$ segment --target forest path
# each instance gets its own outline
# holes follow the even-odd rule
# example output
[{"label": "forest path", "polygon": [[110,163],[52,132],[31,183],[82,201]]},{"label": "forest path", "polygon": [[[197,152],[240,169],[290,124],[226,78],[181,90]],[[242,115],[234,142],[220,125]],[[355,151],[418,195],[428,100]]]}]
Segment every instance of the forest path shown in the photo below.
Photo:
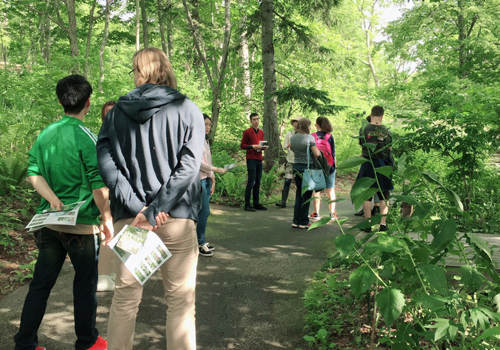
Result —
[{"label": "forest path", "polygon": [[[334,250],[334,239],[340,231],[337,224],[332,222],[325,226],[311,231],[291,228],[294,204],[290,201],[285,209],[271,205],[267,211],[247,212],[239,208],[212,205],[207,231],[207,240],[217,247],[213,257],[199,257],[196,306],[197,316],[197,348],[201,350],[235,349],[240,350],[261,350],[307,348],[307,343],[303,339],[304,316],[303,293],[315,271],[319,270]],[[71,291],[73,272],[70,264],[66,263],[50,298],[46,314],[39,332],[39,344],[51,350],[65,350],[73,348],[74,341],[72,295]],[[156,274],[145,286],[143,300],[138,314],[134,350],[165,350],[165,304],[160,274]],[[28,287],[25,286],[0,301],[0,349],[12,349],[14,335],[18,327],[20,315]],[[99,303],[97,321],[97,326],[102,336],[106,337],[107,319],[113,293],[98,293]],[[352,218],[353,208],[348,200],[338,204],[338,215]],[[323,207],[323,215],[327,212]]]}]

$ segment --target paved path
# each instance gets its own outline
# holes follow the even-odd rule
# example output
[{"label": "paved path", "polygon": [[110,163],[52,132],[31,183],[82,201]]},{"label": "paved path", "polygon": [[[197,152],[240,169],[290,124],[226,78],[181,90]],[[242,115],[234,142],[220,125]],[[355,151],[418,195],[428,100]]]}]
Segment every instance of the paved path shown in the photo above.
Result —
[{"label": "paved path", "polygon": [[[334,222],[313,231],[291,229],[292,207],[282,209],[270,206],[269,210],[250,213],[240,209],[213,205],[206,236],[216,247],[214,257],[199,257],[197,292],[197,341],[199,350],[263,350],[307,348],[307,344],[303,341],[304,311],[302,296],[315,271],[319,270],[334,250],[334,240],[340,230]],[[39,332],[40,345],[45,346],[50,350],[64,350],[73,349],[74,337],[71,288],[73,272],[71,266],[67,263],[52,293],[44,320]],[[138,315],[134,350],[165,350],[165,306],[161,281],[157,274],[145,285],[143,301]],[[12,338],[18,327],[21,309],[27,292],[26,285],[0,301],[0,350],[14,349]],[[107,318],[113,293],[98,293],[99,301],[97,324],[101,334],[106,337]],[[349,202],[339,202],[338,211],[340,216],[351,217],[345,226],[360,222],[351,215],[354,211]],[[500,236],[481,235],[491,245],[500,245]],[[494,254],[495,260],[500,260],[500,254]]]},{"label": "paved path", "polygon": [[[307,344],[303,341],[304,311],[302,296],[315,271],[319,270],[334,250],[334,239],[339,230],[336,224],[330,222],[327,226],[311,231],[290,228],[293,207],[283,209],[272,206],[266,211],[246,212],[241,209],[213,205],[206,238],[216,247],[214,257],[199,257],[197,292],[197,337],[198,349],[207,350],[235,349],[240,350],[261,350],[306,348]],[[74,341],[71,286],[73,273],[68,262],[53,291],[45,317],[39,332],[39,343],[51,350],[72,350]],[[155,276],[145,285],[143,301],[138,315],[134,350],[165,350],[165,306],[160,276]],[[27,291],[26,285],[0,301],[0,350],[13,349],[12,338],[19,323],[20,314]],[[97,322],[99,331],[105,338],[107,319],[112,293],[98,293],[99,301]],[[351,215],[353,210],[347,200],[339,206],[339,215]]]}]

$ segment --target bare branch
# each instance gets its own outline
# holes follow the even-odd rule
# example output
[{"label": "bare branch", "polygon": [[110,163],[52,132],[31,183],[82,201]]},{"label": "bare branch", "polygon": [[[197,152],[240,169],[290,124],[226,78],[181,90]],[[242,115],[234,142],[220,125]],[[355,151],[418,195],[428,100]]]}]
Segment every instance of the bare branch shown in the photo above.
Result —
[{"label": "bare branch", "polygon": [[47,14],[37,9],[30,4],[29,6],[28,4],[28,8],[43,16],[47,17],[49,20],[58,25],[62,29],[67,32],[68,32],[68,29],[64,24],[60,16],[59,11],[57,11],[58,19],[55,19],[50,16]]},{"label": "bare branch", "polygon": [[221,63],[218,68],[217,87],[218,92],[222,83],[225,72],[225,67],[226,69],[228,55],[231,32],[232,26],[231,28],[230,14],[231,16],[230,7],[230,0],[225,0],[225,18],[224,35],[223,50]]},{"label": "bare branch", "polygon": [[291,78],[283,73],[278,71],[278,70],[275,69],[275,72],[283,76],[288,79],[291,84],[295,83],[294,82]]},{"label": "bare branch", "polygon": [[186,0],[182,0],[184,7],[185,7],[188,23],[193,35],[195,47],[198,54],[203,63],[210,85],[213,91],[215,91],[215,85],[213,81],[209,66],[207,62],[206,53],[203,47],[200,45],[201,39],[194,25],[192,17],[187,4]]}]

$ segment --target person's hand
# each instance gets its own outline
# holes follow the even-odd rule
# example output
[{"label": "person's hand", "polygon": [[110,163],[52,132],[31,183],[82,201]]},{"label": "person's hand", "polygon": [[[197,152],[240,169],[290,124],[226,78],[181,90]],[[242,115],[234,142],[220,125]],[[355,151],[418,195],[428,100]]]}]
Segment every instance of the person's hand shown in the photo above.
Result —
[{"label": "person's hand", "polygon": [[105,222],[104,220],[100,227],[101,234],[101,238],[104,246],[107,245],[114,235],[114,231],[113,222],[112,220],[106,220]]},{"label": "person's hand", "polygon": [[58,199],[60,198],[57,198],[50,202],[50,208],[55,210],[60,211],[62,206],[65,205]]},{"label": "person's hand", "polygon": [[[226,169],[222,168],[215,168],[214,171],[220,174],[224,174],[228,171]],[[215,181],[214,179],[213,181]]]},{"label": "person's hand", "polygon": [[153,231],[155,231],[161,226],[166,223],[168,218],[168,214],[161,212],[155,217],[156,223],[155,227],[151,225],[145,216],[142,212],[138,213],[134,220],[130,225],[133,226]]},{"label": "person's hand", "polygon": [[255,150],[262,150],[263,148],[263,146],[259,145],[254,145],[251,147]]},{"label": "person's hand", "polygon": [[150,224],[148,220],[142,212],[141,212],[137,214],[133,221],[130,225],[136,227],[145,229],[150,230],[155,230],[159,227],[157,225],[154,227]]},{"label": "person's hand", "polygon": [[157,224],[157,228],[161,227],[162,225],[166,223],[169,216],[169,215],[163,212],[158,213],[158,214],[155,219]]},{"label": "person's hand", "polygon": [[213,195],[215,188],[215,178],[212,179],[211,191],[211,195]]}]

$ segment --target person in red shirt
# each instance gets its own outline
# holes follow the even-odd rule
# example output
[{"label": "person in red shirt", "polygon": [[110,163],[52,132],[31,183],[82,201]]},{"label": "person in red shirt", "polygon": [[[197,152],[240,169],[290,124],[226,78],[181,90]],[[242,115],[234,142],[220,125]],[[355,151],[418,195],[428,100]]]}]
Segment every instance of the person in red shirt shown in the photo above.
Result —
[{"label": "person in red shirt", "polygon": [[[261,141],[264,141],[264,132],[259,127],[259,123],[260,119],[258,113],[251,113],[249,116],[251,127],[243,132],[243,136],[241,142],[241,148],[246,150],[246,158],[248,174],[248,180],[245,193],[245,205],[244,210],[249,211],[262,210],[266,210],[268,209],[259,203],[259,197],[260,183],[262,175],[262,151],[268,147],[261,144]],[[253,206],[250,205],[250,198],[253,191]]]}]

